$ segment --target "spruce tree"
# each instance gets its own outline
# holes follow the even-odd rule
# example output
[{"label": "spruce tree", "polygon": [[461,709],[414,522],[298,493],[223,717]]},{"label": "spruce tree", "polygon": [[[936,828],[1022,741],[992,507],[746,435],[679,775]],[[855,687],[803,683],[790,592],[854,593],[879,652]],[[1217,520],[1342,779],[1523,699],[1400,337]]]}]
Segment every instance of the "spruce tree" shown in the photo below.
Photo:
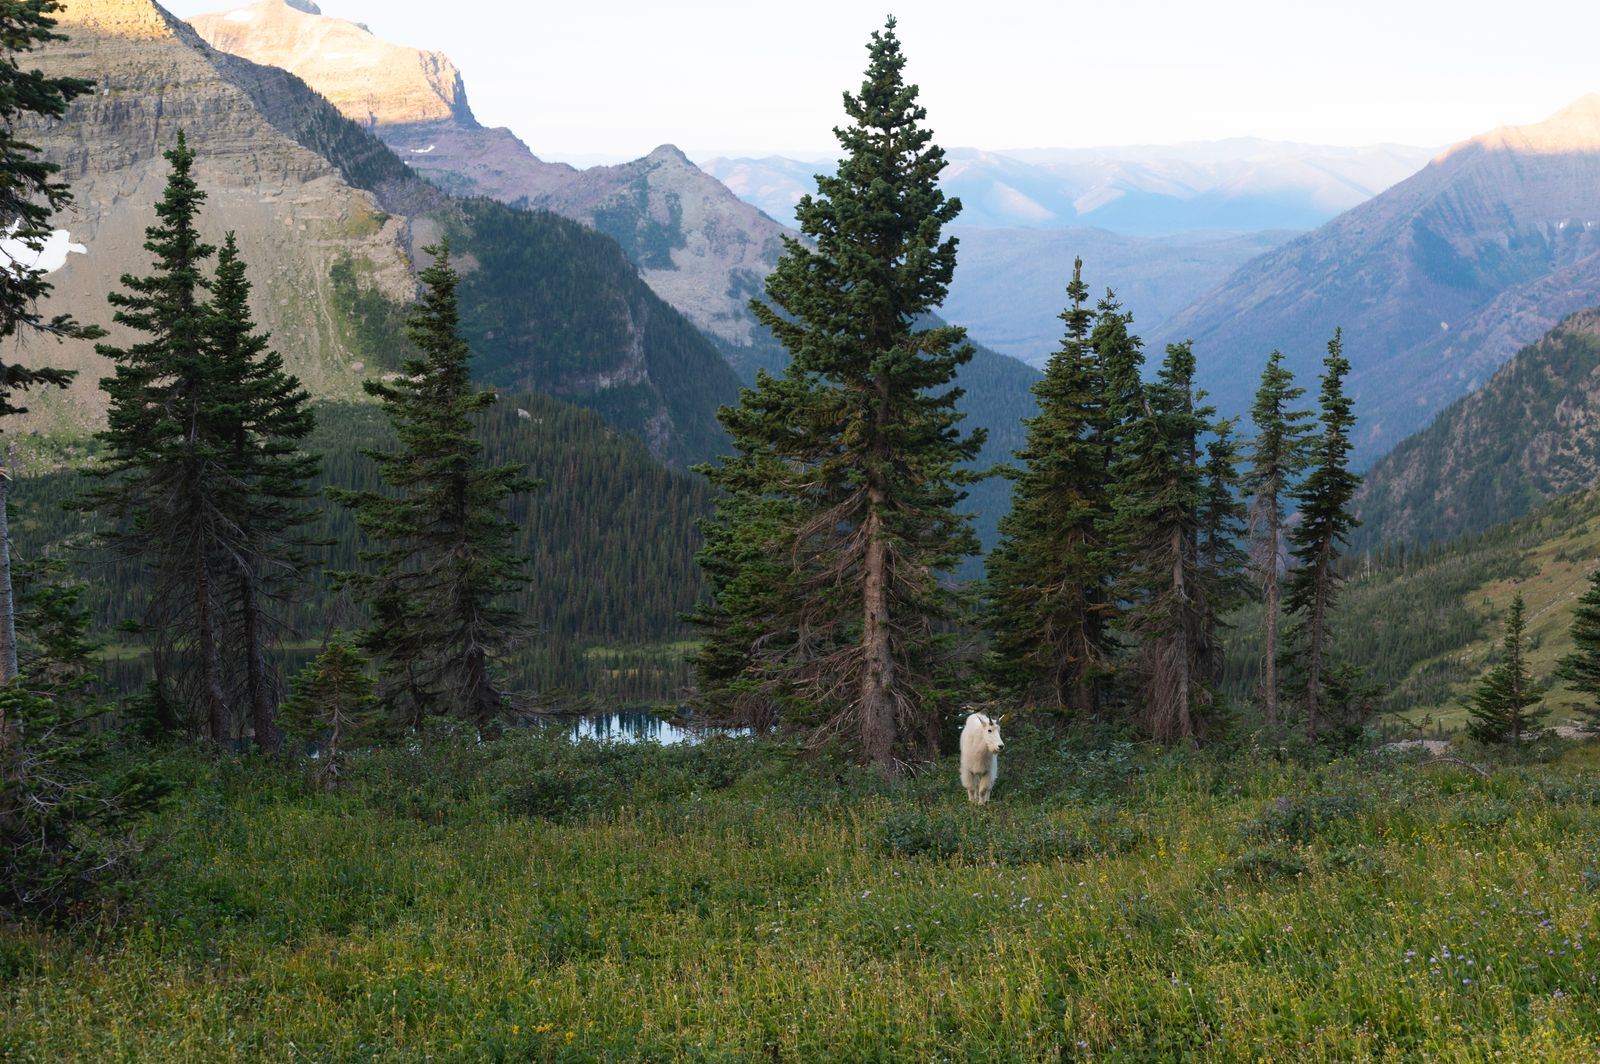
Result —
[{"label": "spruce tree", "polygon": [[1238,445],[1233,435],[1234,422],[1230,419],[1211,425],[1211,435],[1206,444],[1202,475],[1203,485],[1198,514],[1197,559],[1196,565],[1202,621],[1198,658],[1201,674],[1213,692],[1222,682],[1226,651],[1222,643],[1223,617],[1244,603],[1248,597],[1247,556],[1240,544],[1244,541],[1246,508],[1239,498]]},{"label": "spruce tree", "polygon": [[1483,678],[1467,704],[1470,720],[1468,729],[1473,738],[1486,743],[1519,742],[1527,729],[1547,711],[1532,709],[1541,701],[1526,661],[1526,617],[1523,597],[1519,592],[1512,601],[1507,617],[1501,659]]},{"label": "spruce tree", "polygon": [[230,736],[229,702],[224,666],[228,558],[240,546],[241,531],[223,496],[229,492],[230,449],[218,428],[232,384],[212,355],[213,313],[205,298],[210,286],[202,267],[216,250],[200,238],[196,220],[206,196],[191,176],[195,156],[180,130],[176,147],[164,154],[171,167],[165,192],[157,208],[158,224],[147,229],[146,249],[155,257],[154,273],[121,279],[127,291],[110,293],[116,323],[146,338],[125,348],[103,344],[96,349],[115,364],[115,375],[100,382],[109,400],[107,427],[97,435],[105,447],[103,463],[88,472],[102,482],[85,500],[111,517],[116,528],[106,538],[115,551],[140,561],[148,574],[146,621],[160,673],[173,675],[213,743],[223,744]]},{"label": "spruce tree", "polygon": [[242,669],[237,686],[251,716],[256,743],[263,750],[275,749],[276,678],[267,658],[278,634],[269,608],[271,600],[300,576],[307,540],[298,528],[314,516],[306,505],[319,460],[300,447],[315,426],[309,395],[284,368],[281,356],[270,348],[267,336],[257,332],[248,305],[251,286],[233,234],[229,232],[219,254],[209,314],[210,353],[227,394],[218,394],[214,419],[225,442],[227,467],[221,505],[238,531],[228,579],[233,587],[228,611]]},{"label": "spruce tree", "polygon": [[347,746],[374,739],[381,723],[382,713],[375,691],[376,684],[367,673],[367,661],[342,635],[336,634],[317,658],[296,677],[290,697],[284,703],[281,724],[288,733],[303,741],[321,743],[315,776],[320,787],[330,791],[337,788]]},{"label": "spruce tree", "polygon": [[1301,699],[1309,739],[1317,741],[1323,697],[1324,674],[1328,664],[1331,619],[1342,581],[1337,565],[1349,534],[1358,524],[1350,509],[1361,478],[1348,468],[1354,422],[1353,404],[1342,387],[1351,365],[1342,355],[1342,330],[1337,330],[1328,345],[1319,398],[1320,433],[1311,440],[1308,463],[1310,471],[1293,495],[1302,518],[1289,537],[1297,565],[1288,580],[1287,608],[1294,615],[1304,678]]},{"label": "spruce tree", "polygon": [[[834,176],[819,176],[817,194],[802,198],[795,213],[809,244],[792,238],[753,310],[793,357],[789,373],[764,379],[724,421],[736,450],[729,477],[713,477],[731,493],[754,492],[780,500],[781,544],[762,542],[763,558],[786,560],[788,599],[773,616],[747,615],[729,627],[760,655],[752,655],[752,680],[776,698],[798,697],[822,706],[835,730],[855,735],[869,761],[889,772],[909,744],[925,754],[938,743],[929,691],[953,597],[940,578],[977,549],[968,519],[955,511],[969,478],[956,467],[977,454],[982,434],[961,434],[954,376],[972,354],[959,327],[917,325],[943,299],[954,271],[956,242],[940,233],[960,209],[938,186],[945,155],[931,140],[891,19],[869,44],[869,63],[860,94],[844,96],[848,123],[835,130],[845,154]],[[729,532],[729,542],[769,539],[768,532],[746,533],[751,501],[743,496],[721,504],[722,519],[740,523]],[[772,479],[751,488],[736,483],[747,465]]]},{"label": "spruce tree", "polygon": [[1560,660],[1557,673],[1570,687],[1591,700],[1586,704],[1580,704],[1577,708],[1591,719],[1591,724],[1600,724],[1600,569],[1590,576],[1590,586],[1577,601],[1570,630],[1575,649]]},{"label": "spruce tree", "polygon": [[[41,152],[18,132],[19,121],[63,117],[72,100],[91,91],[93,83],[85,79],[50,77],[38,70],[23,71],[17,57],[45,43],[67,39],[53,30],[61,5],[53,0],[0,0],[0,222],[7,238],[20,244],[26,254],[0,263],[0,434],[12,416],[27,413],[18,396],[37,387],[67,387],[76,371],[17,363],[12,352],[33,335],[90,340],[102,335],[98,328],[81,325],[65,314],[46,319],[38,307],[53,288],[33,263],[51,234],[50,217],[72,202],[69,185],[57,179],[61,167],[40,158]],[[18,672],[15,606],[12,586],[9,515],[10,449],[0,445],[0,683],[8,682]],[[0,709],[0,748],[5,744],[8,731],[6,717]]]},{"label": "spruce tree", "polygon": [[450,263],[448,244],[424,249],[435,261],[420,274],[425,293],[408,321],[407,332],[418,354],[404,363],[400,376],[389,382],[366,382],[365,389],[379,399],[398,440],[396,449],[368,451],[388,491],[336,491],[329,494],[353,508],[360,528],[374,546],[360,557],[376,564],[375,572],[338,574],[370,607],[374,620],[360,642],[380,668],[380,696],[397,724],[414,727],[431,714],[456,716],[484,731],[496,726],[509,707],[496,672],[496,662],[526,628],[506,600],[524,582],[524,562],[509,549],[513,526],[505,512],[510,498],[537,487],[517,465],[485,466],[473,417],[497,401],[494,391],[474,389],[469,376],[470,348],[459,334],[458,275]]},{"label": "spruce tree", "polygon": [[1005,678],[1032,701],[1092,715],[1099,714],[1099,686],[1109,667],[1108,629],[1107,468],[1103,439],[1107,422],[1105,383],[1099,358],[1089,341],[1095,314],[1088,307],[1080,257],[1067,289],[1070,305],[1061,315],[1066,335],[1033,389],[1040,413],[1027,420],[1028,444],[1015,455],[1021,466],[1009,474],[1015,482],[1011,511],[999,522],[1001,542],[990,555],[988,569],[994,648]]},{"label": "spruce tree", "polygon": [[1204,642],[1207,627],[1205,577],[1201,570],[1199,541],[1206,488],[1199,459],[1200,440],[1207,429],[1207,410],[1196,407],[1193,379],[1195,362],[1188,344],[1170,345],[1157,379],[1141,388],[1140,410],[1119,431],[1114,467],[1114,545],[1121,563],[1116,595],[1126,604],[1118,626],[1137,642],[1135,724],[1151,738],[1168,743],[1199,737],[1211,696]]},{"label": "spruce tree", "polygon": [[1269,356],[1250,413],[1256,432],[1248,457],[1249,469],[1242,486],[1250,501],[1251,564],[1264,598],[1262,677],[1261,692],[1267,723],[1275,725],[1278,719],[1278,685],[1277,670],[1279,618],[1281,610],[1281,577],[1288,560],[1285,554],[1286,499],[1306,466],[1312,412],[1292,408],[1303,397],[1305,389],[1295,386],[1292,373],[1283,363],[1281,352],[1273,351]]}]

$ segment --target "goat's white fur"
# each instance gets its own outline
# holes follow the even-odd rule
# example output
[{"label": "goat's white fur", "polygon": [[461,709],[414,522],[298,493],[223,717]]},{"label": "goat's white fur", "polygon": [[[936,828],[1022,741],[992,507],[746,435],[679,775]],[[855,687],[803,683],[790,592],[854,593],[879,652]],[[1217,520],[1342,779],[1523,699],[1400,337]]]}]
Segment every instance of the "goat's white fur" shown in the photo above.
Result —
[{"label": "goat's white fur", "polygon": [[998,720],[980,712],[973,712],[967,719],[960,738],[960,777],[971,802],[978,804],[987,804],[998,775],[998,754],[1003,746]]}]

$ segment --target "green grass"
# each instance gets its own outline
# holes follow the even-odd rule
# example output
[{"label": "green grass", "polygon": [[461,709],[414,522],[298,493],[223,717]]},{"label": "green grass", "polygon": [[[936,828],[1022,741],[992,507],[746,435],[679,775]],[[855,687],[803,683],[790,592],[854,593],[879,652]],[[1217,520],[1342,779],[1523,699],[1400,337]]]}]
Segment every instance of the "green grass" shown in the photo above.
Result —
[{"label": "green grass", "polygon": [[967,807],[949,760],[917,779],[886,783],[859,769],[803,760],[792,748],[721,739],[693,749],[575,744],[530,732],[486,747],[441,740],[365,757],[341,796],[308,794],[296,770],[248,760],[171,759],[185,786],[152,828],[143,873],[121,914],[68,930],[0,930],[0,1059],[24,1061],[463,1061],[1593,1060],[1599,1057],[1600,762],[1593,747],[1553,748],[1483,778],[1451,767],[1356,760],[1317,766],[1086,743],[1025,726],[1012,728],[994,804]]}]

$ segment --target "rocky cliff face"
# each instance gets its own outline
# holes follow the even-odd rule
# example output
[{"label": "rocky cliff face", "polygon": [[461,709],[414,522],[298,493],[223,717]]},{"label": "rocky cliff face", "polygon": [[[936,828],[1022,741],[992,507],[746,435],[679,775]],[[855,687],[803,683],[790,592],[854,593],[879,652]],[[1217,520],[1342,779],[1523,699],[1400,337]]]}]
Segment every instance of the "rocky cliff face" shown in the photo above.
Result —
[{"label": "rocky cliff face", "polygon": [[[53,274],[56,303],[79,317],[114,328],[105,298],[124,274],[145,272],[151,256],[141,247],[167,176],[162,154],[184,129],[199,154],[195,175],[210,197],[201,222],[208,238],[235,230],[255,286],[254,311],[289,364],[318,397],[358,396],[360,380],[393,368],[404,305],[416,294],[413,267],[422,246],[445,234],[452,238],[465,279],[464,330],[483,353],[479,369],[496,382],[533,387],[600,410],[617,426],[648,441],[658,456],[680,464],[709,457],[719,449],[716,406],[735,397],[738,383],[715,348],[641,283],[616,243],[564,219],[500,206],[468,208],[423,182],[391,152],[290,73],[213,50],[189,27],[148,0],[74,0],[60,25],[70,39],[34,54],[38,65],[51,73],[93,78],[96,92],[77,101],[65,119],[30,132],[74,188],[78,203],[58,224],[83,249]],[[88,428],[103,414],[97,382],[109,367],[84,343],[39,351],[38,358],[82,370],[69,396],[41,396],[35,423],[47,427]],[[500,264],[499,252],[510,245],[529,250],[513,265]]]},{"label": "rocky cliff face", "polygon": [[331,100],[348,117],[368,124],[416,172],[449,191],[553,212],[597,229],[619,241],[650,287],[710,337],[747,380],[758,366],[776,367],[784,356],[756,325],[746,306],[780,256],[783,227],[740,199],[669,145],[636,162],[582,171],[542,161],[507,129],[484,129],[470,116],[459,75],[444,56],[384,43],[356,24],[295,9],[283,0],[262,0],[241,9],[193,19],[194,28],[216,48],[294,73]]},{"label": "rocky cliff face", "polygon": [[[47,72],[93,78],[94,93],[77,101],[64,121],[38,126],[31,137],[59,164],[77,202],[57,223],[85,248],[52,275],[54,304],[85,320],[112,327],[107,295],[126,273],[146,270],[151,256],[142,247],[167,175],[163,155],[182,128],[201,150],[195,173],[210,197],[202,222],[209,239],[235,231],[254,280],[253,310],[291,365],[318,395],[354,396],[366,369],[351,355],[331,314],[330,269],[339,256],[358,255],[368,266],[369,284],[392,300],[408,299],[413,292],[406,220],[384,212],[370,192],[351,187],[331,162],[277,131],[230,75],[250,75],[239,60],[210,53],[187,26],[145,0],[74,0],[60,21],[70,40],[34,55]],[[26,354],[81,371],[67,396],[42,395],[34,405],[43,427],[83,429],[96,423],[102,411],[97,382],[110,368],[87,344],[37,346]]]},{"label": "rocky cliff face", "polygon": [[1422,426],[1443,406],[1486,381],[1496,368],[1567,315],[1591,304],[1600,285],[1600,209],[1593,191],[1600,186],[1600,96],[1589,96],[1539,125],[1497,130],[1453,147],[1409,179],[1315,231],[1245,265],[1220,287],[1164,324],[1156,340],[1194,338],[1203,381],[1226,412],[1245,409],[1268,351],[1279,347],[1309,384],[1334,326],[1343,326],[1346,352],[1354,366],[1349,388],[1357,399],[1359,458],[1370,461]]},{"label": "rocky cliff face", "polygon": [[351,119],[368,126],[450,121],[476,128],[459,71],[441,53],[407,48],[380,40],[362,25],[323,16],[314,3],[265,0],[225,13],[196,16],[190,24],[216,49],[291,71],[312,86]]},{"label": "rocky cliff face", "polygon": [[1479,390],[1447,407],[1426,430],[1404,441],[1370,470],[1356,507],[1363,523],[1357,534],[1360,547],[1386,543],[1427,544],[1455,538],[1524,515],[1546,499],[1593,486],[1600,477],[1600,309],[1572,315],[1508,362]]}]

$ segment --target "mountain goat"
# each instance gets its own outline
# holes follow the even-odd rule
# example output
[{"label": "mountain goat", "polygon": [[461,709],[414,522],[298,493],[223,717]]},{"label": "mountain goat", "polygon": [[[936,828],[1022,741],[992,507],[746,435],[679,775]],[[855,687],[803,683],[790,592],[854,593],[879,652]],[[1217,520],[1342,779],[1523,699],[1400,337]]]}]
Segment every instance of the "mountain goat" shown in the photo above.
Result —
[{"label": "mountain goat", "polygon": [[988,801],[998,774],[998,755],[1003,746],[999,725],[1004,718],[995,718],[980,712],[973,712],[968,717],[962,732],[960,742],[960,777],[971,802],[984,805]]}]

